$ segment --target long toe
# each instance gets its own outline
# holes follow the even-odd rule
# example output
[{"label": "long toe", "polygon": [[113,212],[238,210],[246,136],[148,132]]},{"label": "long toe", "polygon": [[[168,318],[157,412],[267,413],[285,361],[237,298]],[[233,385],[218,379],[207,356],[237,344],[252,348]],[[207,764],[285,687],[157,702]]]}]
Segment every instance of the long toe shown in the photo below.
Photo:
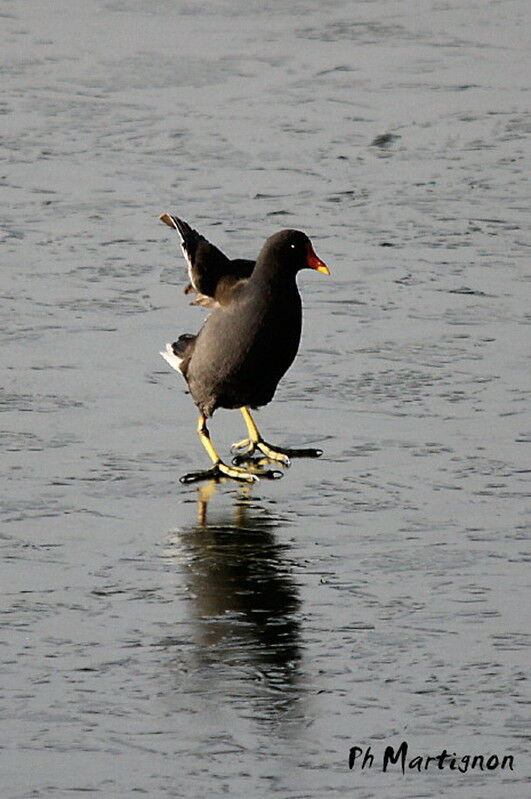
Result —
[{"label": "long toe", "polygon": [[280,450],[290,457],[303,457],[316,458],[322,456],[323,450],[316,448],[288,448]]},{"label": "long toe", "polygon": [[224,475],[233,479],[249,483],[257,482],[259,477],[246,469],[236,466],[230,466],[221,462],[217,466],[222,475]]},{"label": "long toe", "polygon": [[280,462],[289,467],[289,458],[287,454],[278,448],[272,447],[261,439],[255,440],[248,438],[231,445],[231,452],[240,451],[232,463],[248,460],[258,451],[265,455],[268,459]]},{"label": "long toe", "polygon": [[216,464],[208,469],[190,472],[184,475],[180,478],[180,482],[185,484],[197,482],[205,480],[218,480],[222,476]]},{"label": "long toe", "polygon": [[277,469],[268,469],[267,466],[276,462],[264,456],[258,457],[252,457],[246,454],[241,455],[235,455],[232,459],[232,464],[236,467],[243,466],[246,471],[249,471],[261,479],[278,479],[282,477],[284,473]]},{"label": "long toe", "polygon": [[180,478],[180,482],[187,484],[207,480],[219,480],[227,477],[236,480],[247,483],[253,483],[258,481],[258,476],[247,469],[231,466],[220,462],[207,469],[191,472],[184,475]]},{"label": "long toe", "polygon": [[266,457],[272,460],[278,461],[282,463],[286,466],[290,466],[290,461],[288,451],[278,447],[274,447],[264,441],[259,441],[256,446]]},{"label": "long toe", "polygon": [[322,449],[310,448],[287,448],[269,444],[262,441],[257,443],[257,446],[267,457],[274,458],[281,461],[283,456],[287,458],[296,457],[320,457],[323,453]]},{"label": "long toe", "polygon": [[255,446],[251,439],[247,438],[242,440],[231,445],[230,449],[232,453],[237,450],[245,450],[246,454],[251,454],[254,452]]}]

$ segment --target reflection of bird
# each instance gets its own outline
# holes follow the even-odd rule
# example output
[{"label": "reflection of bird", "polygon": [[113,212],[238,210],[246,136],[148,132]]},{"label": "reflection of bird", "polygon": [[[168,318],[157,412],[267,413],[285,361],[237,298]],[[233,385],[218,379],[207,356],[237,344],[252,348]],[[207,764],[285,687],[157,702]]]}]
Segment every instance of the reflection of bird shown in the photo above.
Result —
[{"label": "reflection of bird", "polygon": [[[286,708],[299,696],[300,626],[298,615],[300,600],[289,557],[289,546],[279,543],[275,533],[283,520],[269,514],[265,508],[248,502],[240,496],[229,516],[219,510],[211,521],[207,520],[206,509],[215,488],[214,480],[202,485],[198,497],[198,522],[173,534],[165,554],[182,565],[187,596],[193,599],[197,653],[203,667],[214,665],[218,681],[222,675],[242,683],[236,691],[231,683],[226,694],[239,694],[247,687],[255,699],[260,700],[260,692],[255,683],[257,673],[262,676],[266,690],[267,707],[273,712],[272,703]],[[280,692],[275,699],[268,689],[275,689]]]},{"label": "reflection of bird", "polygon": [[[270,445],[262,439],[249,410],[267,404],[273,397],[278,383],[293,361],[299,346],[302,322],[302,305],[295,278],[300,269],[308,267],[329,275],[329,269],[316,255],[308,237],[300,231],[284,230],[271,236],[264,245],[256,261],[230,260],[183,221],[164,213],[160,219],[179,232],[185,257],[188,263],[191,286],[198,294],[197,303],[215,308],[197,335],[183,334],[161,354],[170,365],[184,375],[199,411],[198,434],[213,464],[210,469],[185,475],[183,481],[225,476],[247,482],[256,481],[256,475],[248,469],[224,464],[210,439],[206,421],[218,407],[240,408],[247,426],[248,438],[234,445],[233,449],[242,449],[248,457],[258,450],[269,459],[289,465],[289,456],[318,456],[322,451],[314,449],[287,449]],[[278,472],[261,472],[262,476],[280,476]]]}]

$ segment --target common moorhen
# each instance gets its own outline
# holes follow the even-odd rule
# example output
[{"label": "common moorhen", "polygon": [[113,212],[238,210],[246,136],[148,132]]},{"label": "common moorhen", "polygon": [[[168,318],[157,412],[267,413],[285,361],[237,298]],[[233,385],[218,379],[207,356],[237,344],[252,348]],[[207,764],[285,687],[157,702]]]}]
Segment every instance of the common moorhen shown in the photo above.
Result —
[{"label": "common moorhen", "polygon": [[[278,383],[292,363],[298,350],[302,323],[302,305],[295,278],[298,270],[308,267],[329,275],[329,268],[317,256],[308,237],[303,232],[290,229],[282,230],[267,239],[255,262],[242,259],[231,260],[184,221],[165,213],[159,218],[179,232],[191,283],[185,291],[195,291],[198,297],[194,304],[214,308],[197,335],[185,334],[159,354],[184,376],[200,413],[197,432],[214,465],[208,469],[184,475],[180,481],[187,482],[223,476],[246,482],[257,481],[257,474],[249,469],[223,463],[211,441],[206,421],[218,407],[241,410],[248,430],[248,437],[231,448],[245,450],[234,461],[244,461],[258,449],[268,459],[289,465],[289,456],[318,457],[323,451],[316,449],[288,449],[271,445],[263,440],[249,410],[270,403]],[[261,477],[276,477],[282,474],[277,471],[258,471]]]}]

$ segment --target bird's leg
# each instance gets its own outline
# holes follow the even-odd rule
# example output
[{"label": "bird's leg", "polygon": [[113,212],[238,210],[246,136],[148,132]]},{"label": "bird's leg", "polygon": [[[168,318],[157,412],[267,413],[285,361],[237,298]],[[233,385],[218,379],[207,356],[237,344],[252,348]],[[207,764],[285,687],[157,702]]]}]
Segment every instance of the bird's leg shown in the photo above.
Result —
[{"label": "bird's leg", "polygon": [[205,416],[201,413],[198,418],[197,431],[203,445],[213,464],[209,469],[188,473],[181,478],[181,482],[194,482],[199,480],[217,478],[225,476],[246,482],[255,482],[258,478],[250,472],[244,469],[227,465],[223,463],[210,438]]},{"label": "bird's leg", "polygon": [[[227,477],[248,483],[252,483],[258,481],[258,476],[249,470],[236,466],[231,466],[224,463],[221,459],[210,438],[210,435],[206,423],[206,417],[200,413],[197,426],[197,431],[201,441],[207,453],[212,460],[213,466],[208,469],[189,473],[180,478],[181,482],[188,483],[206,479],[215,479],[223,477]],[[280,472],[271,470],[269,471],[259,471],[258,475],[262,477],[275,478],[282,476]]]},{"label": "bird's leg", "polygon": [[246,450],[240,455],[236,456],[235,461],[244,460],[258,450],[269,459],[281,462],[288,467],[290,463],[289,457],[318,457],[322,454],[322,450],[310,448],[297,449],[293,448],[285,448],[277,446],[273,446],[264,441],[248,408],[244,406],[240,408],[247,427],[249,437],[232,445],[231,450]]}]

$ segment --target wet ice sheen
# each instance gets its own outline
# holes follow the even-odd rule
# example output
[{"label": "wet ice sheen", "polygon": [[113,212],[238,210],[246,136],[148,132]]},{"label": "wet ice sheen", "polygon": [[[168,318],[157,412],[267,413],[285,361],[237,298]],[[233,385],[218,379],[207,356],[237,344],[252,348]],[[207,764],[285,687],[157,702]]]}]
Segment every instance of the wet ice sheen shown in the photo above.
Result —
[{"label": "wet ice sheen", "polygon": [[[489,797],[524,796],[528,644],[529,376],[526,348],[528,329],[529,200],[525,172],[529,162],[527,4],[342,2],[217,2],[8,2],[1,15],[4,91],[0,110],[5,141],[0,330],[4,381],[0,398],[1,475],[6,497],[2,510],[2,799],[69,796],[236,797]],[[282,480],[246,488],[222,483],[213,494],[178,484],[179,475],[205,464],[195,433],[195,410],[182,382],[159,363],[158,350],[170,337],[199,327],[203,315],[180,293],[186,274],[174,240],[156,220],[165,209],[180,214],[231,255],[254,257],[268,234],[287,226],[305,229],[334,273],[326,283],[301,273],[306,323],[299,357],[258,421],[270,440],[326,450],[321,461],[295,461]],[[348,771],[348,751],[353,745],[399,744],[405,737],[413,753],[514,753],[514,774],[412,774]],[[210,426],[221,452],[243,435],[239,415],[219,411]]]}]

